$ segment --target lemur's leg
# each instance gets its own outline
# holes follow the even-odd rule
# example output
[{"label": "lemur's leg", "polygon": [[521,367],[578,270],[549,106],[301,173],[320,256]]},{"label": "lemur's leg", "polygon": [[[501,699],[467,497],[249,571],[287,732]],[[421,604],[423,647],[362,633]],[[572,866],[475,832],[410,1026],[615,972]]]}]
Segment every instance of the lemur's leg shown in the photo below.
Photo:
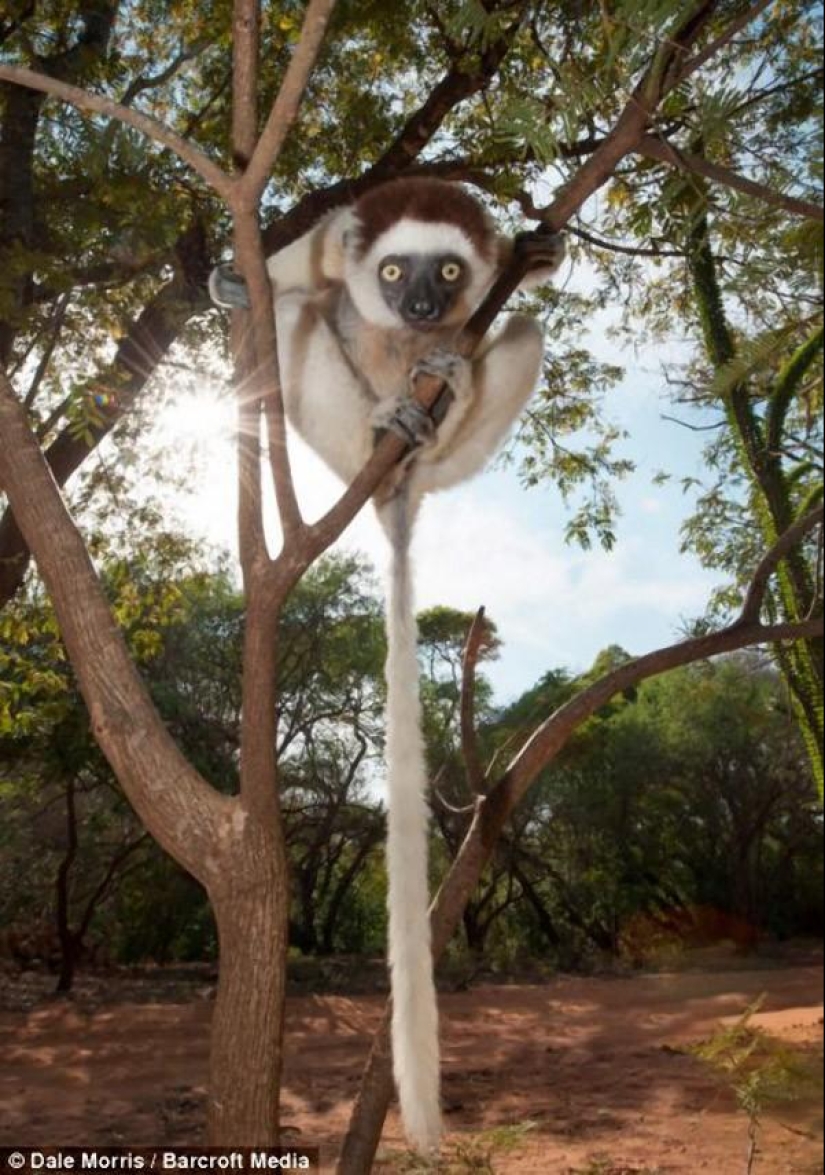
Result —
[{"label": "lemur's leg", "polygon": [[354,372],[332,331],[311,296],[296,291],[277,297],[275,304],[279,364],[286,412],[290,421],[307,442],[346,483],[351,482],[367,461],[373,449],[373,432],[370,419],[376,401]]},{"label": "lemur's leg", "polygon": [[[501,445],[533,392],[540,372],[543,353],[543,332],[538,323],[526,316],[512,315],[501,333],[490,340],[470,364],[471,388],[469,398],[452,406],[439,430],[438,444],[422,450],[412,475],[415,490],[422,493],[451,486],[479,472]],[[452,430],[449,417],[458,408]]]}]

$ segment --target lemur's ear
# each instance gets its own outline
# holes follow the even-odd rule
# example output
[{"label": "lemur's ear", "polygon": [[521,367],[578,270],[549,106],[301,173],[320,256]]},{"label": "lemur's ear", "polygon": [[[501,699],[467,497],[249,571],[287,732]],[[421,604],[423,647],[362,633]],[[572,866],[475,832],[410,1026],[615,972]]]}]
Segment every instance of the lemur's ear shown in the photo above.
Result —
[{"label": "lemur's ear", "polygon": [[323,275],[326,280],[337,282],[343,281],[347,254],[352,251],[357,243],[358,235],[357,221],[351,209],[347,208],[334,212],[322,230],[321,250]]}]

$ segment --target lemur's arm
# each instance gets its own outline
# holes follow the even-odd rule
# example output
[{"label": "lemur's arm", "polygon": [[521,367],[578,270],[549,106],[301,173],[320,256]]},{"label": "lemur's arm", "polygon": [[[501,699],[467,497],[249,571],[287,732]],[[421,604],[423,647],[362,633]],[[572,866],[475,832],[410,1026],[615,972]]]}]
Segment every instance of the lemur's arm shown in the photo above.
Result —
[{"label": "lemur's arm", "polygon": [[[270,279],[278,296],[285,292],[298,289],[310,293],[317,293],[330,285],[343,279],[345,239],[352,224],[352,214],[349,208],[334,210],[321,219],[311,230],[268,258],[266,263]],[[209,279],[209,291],[213,302],[221,307],[249,309],[249,299],[246,284],[242,276],[236,272],[229,262],[213,269]]]}]

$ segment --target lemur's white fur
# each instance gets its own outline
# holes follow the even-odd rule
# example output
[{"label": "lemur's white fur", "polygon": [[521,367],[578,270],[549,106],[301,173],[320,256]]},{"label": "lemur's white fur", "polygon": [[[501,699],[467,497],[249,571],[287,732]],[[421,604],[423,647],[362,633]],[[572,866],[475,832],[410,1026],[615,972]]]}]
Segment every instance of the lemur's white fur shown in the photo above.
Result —
[{"label": "lemur's white fur", "polygon": [[[448,347],[487,291],[495,275],[496,248],[482,248],[455,220],[402,216],[363,250],[356,205],[328,215],[309,233],[270,259],[267,266],[276,291],[275,305],[280,368],[287,412],[296,429],[345,482],[350,482],[368,460],[374,444],[374,431],[410,393],[410,371],[436,349]],[[499,334],[487,340],[471,362],[457,361],[453,390],[455,398],[433,441],[419,449],[388,491],[376,497],[377,511],[393,547],[388,608],[387,713],[389,941],[393,1004],[392,1034],[394,1066],[405,1129],[410,1140],[423,1154],[437,1151],[441,1130],[437,996],[433,977],[429,915],[427,774],[420,711],[417,638],[411,576],[410,539],[419,503],[425,493],[453,485],[479,472],[500,445],[535,387],[543,352],[542,330],[532,319],[513,315]],[[427,333],[410,326],[384,301],[378,281],[379,262],[389,255],[458,255],[469,269],[459,316]]]}]

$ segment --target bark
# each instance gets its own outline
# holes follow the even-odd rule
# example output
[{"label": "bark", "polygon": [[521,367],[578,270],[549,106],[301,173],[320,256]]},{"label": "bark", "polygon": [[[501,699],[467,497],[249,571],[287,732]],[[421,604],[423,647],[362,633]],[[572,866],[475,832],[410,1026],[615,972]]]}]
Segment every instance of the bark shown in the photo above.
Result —
[{"label": "bark", "polygon": [[244,842],[234,862],[227,862],[227,874],[236,866],[239,870],[230,890],[210,893],[218,927],[219,945],[219,979],[211,1031],[208,1137],[211,1146],[270,1146],[278,1143],[279,1123],[278,1106],[282,1064],[282,1042],[288,944],[288,893],[286,867],[282,844],[272,828],[253,827],[255,835]]}]

